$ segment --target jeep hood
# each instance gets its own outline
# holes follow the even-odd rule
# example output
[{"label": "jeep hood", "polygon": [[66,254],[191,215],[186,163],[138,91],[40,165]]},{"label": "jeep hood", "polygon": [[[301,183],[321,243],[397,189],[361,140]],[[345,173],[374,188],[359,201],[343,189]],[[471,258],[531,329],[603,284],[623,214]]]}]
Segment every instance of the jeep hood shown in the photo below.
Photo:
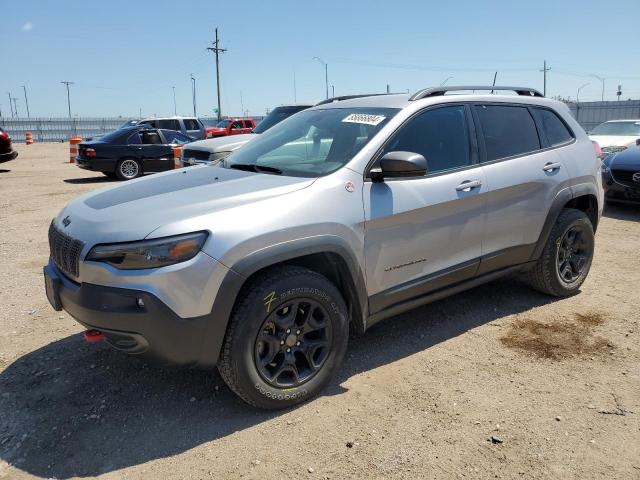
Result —
[{"label": "jeep hood", "polygon": [[252,140],[260,136],[257,134],[240,134],[196,141],[188,144],[185,149],[192,150],[207,151],[205,152],[215,153],[225,151],[232,151]]},{"label": "jeep hood", "polygon": [[[143,239],[159,227],[191,218],[293,192],[311,185],[315,179],[257,173],[228,169],[215,166],[202,165],[145,177],[82,196],[69,203],[57,217],[56,223],[64,232],[89,244],[131,241]],[[62,227],[62,220],[68,216],[70,222],[67,227]]]}]

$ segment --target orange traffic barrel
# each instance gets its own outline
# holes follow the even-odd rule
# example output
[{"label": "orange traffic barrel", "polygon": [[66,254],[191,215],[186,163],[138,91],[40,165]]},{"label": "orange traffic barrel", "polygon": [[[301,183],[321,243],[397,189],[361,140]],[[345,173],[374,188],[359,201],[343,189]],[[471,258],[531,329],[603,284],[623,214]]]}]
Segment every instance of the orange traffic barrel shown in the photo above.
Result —
[{"label": "orange traffic barrel", "polygon": [[26,132],[25,135],[25,141],[27,145],[29,145],[33,144],[33,137],[32,132]]},{"label": "orange traffic barrel", "polygon": [[78,153],[78,144],[82,142],[82,138],[78,136],[73,136],[69,138],[70,148],[70,163],[75,163],[75,158],[77,157]]},{"label": "orange traffic barrel", "polygon": [[177,147],[173,147],[174,163],[174,169],[177,169],[182,168],[181,156],[182,150],[182,146],[175,146]]}]

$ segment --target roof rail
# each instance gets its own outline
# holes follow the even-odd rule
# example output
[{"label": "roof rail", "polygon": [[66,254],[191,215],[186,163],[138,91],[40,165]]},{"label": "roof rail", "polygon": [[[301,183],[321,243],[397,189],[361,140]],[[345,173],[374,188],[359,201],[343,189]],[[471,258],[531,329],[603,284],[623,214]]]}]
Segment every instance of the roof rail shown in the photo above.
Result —
[{"label": "roof rail", "polygon": [[411,101],[436,96],[440,96],[452,91],[483,90],[489,90],[493,93],[494,90],[506,90],[513,91],[522,96],[543,97],[542,93],[535,89],[526,87],[498,86],[441,86],[439,87],[431,87],[423,89],[413,94],[409,99]]},{"label": "roof rail", "polygon": [[318,106],[335,102],[340,101],[358,98],[374,96],[393,95],[397,93],[375,93],[373,94],[360,94],[340,96],[332,97],[321,101],[313,106]]}]

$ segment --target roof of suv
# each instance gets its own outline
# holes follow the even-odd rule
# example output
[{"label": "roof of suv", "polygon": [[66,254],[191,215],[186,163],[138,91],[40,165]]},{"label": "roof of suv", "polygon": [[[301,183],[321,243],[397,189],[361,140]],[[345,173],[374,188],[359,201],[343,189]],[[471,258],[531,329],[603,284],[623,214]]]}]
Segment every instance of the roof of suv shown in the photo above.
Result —
[{"label": "roof of suv", "polygon": [[[511,91],[524,92],[514,95],[494,94],[489,92],[492,87],[457,87],[425,89],[413,94],[373,94],[369,96],[339,97],[334,100],[330,99],[317,104],[313,109],[350,108],[366,107],[375,108],[404,108],[421,100],[440,100],[436,104],[448,100],[464,100],[503,101],[517,103],[552,104],[556,105],[561,103],[544,97],[534,89],[514,87],[496,87],[492,88],[496,91]],[[470,93],[474,88],[478,90],[490,90],[485,93]],[[448,91],[461,92],[446,95]],[[423,92],[425,96],[420,96]],[[535,92],[530,94],[527,92]]]}]

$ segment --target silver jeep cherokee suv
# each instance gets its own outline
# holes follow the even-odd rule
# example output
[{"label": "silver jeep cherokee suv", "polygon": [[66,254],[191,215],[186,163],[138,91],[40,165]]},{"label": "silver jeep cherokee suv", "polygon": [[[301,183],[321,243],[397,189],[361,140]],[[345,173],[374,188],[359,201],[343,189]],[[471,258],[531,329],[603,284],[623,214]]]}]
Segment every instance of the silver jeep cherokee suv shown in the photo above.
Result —
[{"label": "silver jeep cherokee suv", "polygon": [[[595,231],[603,206],[600,167],[591,142],[564,105],[527,88],[487,87],[439,87],[407,95],[370,96],[322,104],[286,119],[215,166],[203,165],[160,174],[84,195],[68,204],[49,226],[50,260],[44,271],[47,295],[55,310],[64,309],[90,331],[88,339],[103,338],[116,349],[176,365],[217,368],[230,388],[251,405],[269,409],[287,407],[317,395],[337,371],[345,353],[349,330],[361,333],[380,320],[507,274],[520,273],[538,290],[559,297],[576,294],[592,264]],[[512,90],[516,95],[463,94],[461,91]]]}]

